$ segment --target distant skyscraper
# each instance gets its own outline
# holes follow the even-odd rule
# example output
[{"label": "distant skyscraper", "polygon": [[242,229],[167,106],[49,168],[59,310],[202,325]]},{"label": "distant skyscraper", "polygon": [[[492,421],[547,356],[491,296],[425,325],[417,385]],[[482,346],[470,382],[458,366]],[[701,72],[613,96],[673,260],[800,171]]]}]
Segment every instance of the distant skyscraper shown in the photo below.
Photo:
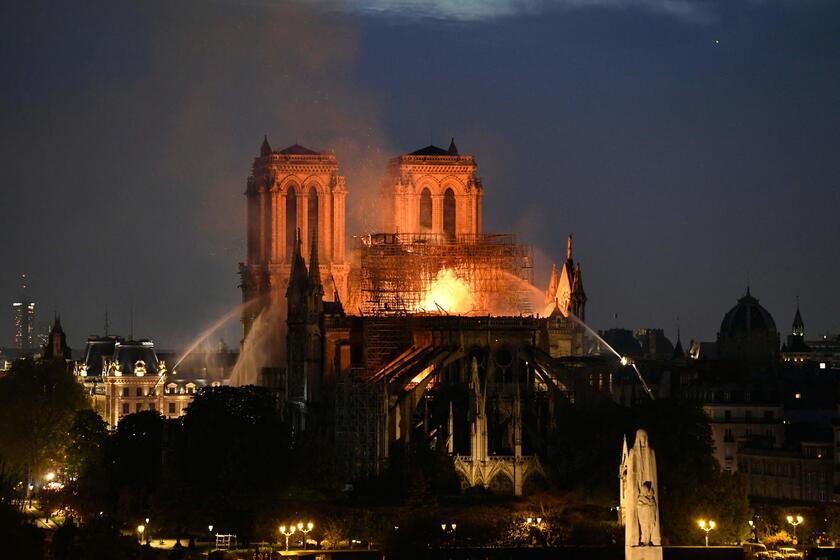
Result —
[{"label": "distant skyscraper", "polygon": [[21,277],[21,291],[19,300],[12,304],[13,310],[15,341],[15,346],[20,349],[28,350],[34,348],[35,324],[35,303],[29,300],[26,294],[27,281],[25,273]]}]

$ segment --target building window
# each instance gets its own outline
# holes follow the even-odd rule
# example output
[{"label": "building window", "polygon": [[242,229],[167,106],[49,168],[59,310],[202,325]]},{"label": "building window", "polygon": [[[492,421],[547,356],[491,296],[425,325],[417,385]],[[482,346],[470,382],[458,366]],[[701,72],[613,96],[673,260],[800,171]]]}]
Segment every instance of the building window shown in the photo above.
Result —
[{"label": "building window", "polygon": [[143,390],[141,387],[137,387],[136,390],[136,396],[139,397],[143,396]]},{"label": "building window", "polygon": [[128,414],[129,412],[129,404],[127,403],[123,403],[122,406],[122,413],[124,414]]},{"label": "building window", "polygon": [[[314,186],[312,186],[309,191],[308,202],[308,221],[309,237],[308,237],[310,245],[314,242],[315,232],[320,233],[319,226],[319,197],[318,192]],[[322,254],[320,247],[315,247],[320,257]],[[319,239],[319,245],[323,247],[324,239]]]},{"label": "building window", "polygon": [[732,415],[731,414],[731,410],[725,410],[724,413],[724,418],[726,422],[730,422],[731,420]]},{"label": "building window", "polygon": [[172,402],[168,403],[168,408],[169,414],[175,414],[176,410],[176,404]]},{"label": "building window", "polygon": [[286,232],[285,230],[286,242],[286,249],[285,258],[287,262],[291,262],[295,247],[295,241],[297,233],[297,187],[293,184],[289,184],[287,188],[285,212]]},{"label": "building window", "polygon": [[122,396],[127,397],[129,396],[129,389],[128,387],[124,387],[122,390]]},{"label": "building window", "polygon": [[748,410],[746,411],[745,412],[745,421],[747,422],[751,422],[752,420],[752,411]]},{"label": "building window", "polygon": [[444,194],[443,207],[443,227],[446,238],[454,240],[456,235],[456,199],[453,191],[450,187]]},{"label": "building window", "polygon": [[428,188],[424,188],[420,197],[420,214],[419,218],[421,231],[431,229],[432,227],[432,199],[431,194]]},{"label": "building window", "polygon": [[142,410],[142,403],[136,403],[135,406],[135,411],[137,412],[141,412]]}]

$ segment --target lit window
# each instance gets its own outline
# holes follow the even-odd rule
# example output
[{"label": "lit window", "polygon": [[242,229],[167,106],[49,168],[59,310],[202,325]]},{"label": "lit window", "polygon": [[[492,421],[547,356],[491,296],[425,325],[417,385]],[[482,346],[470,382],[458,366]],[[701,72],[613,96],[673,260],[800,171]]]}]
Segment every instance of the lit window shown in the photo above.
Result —
[{"label": "lit window", "polygon": [[801,393],[796,393],[795,395],[795,399],[801,399]]},{"label": "lit window", "polygon": [[826,364],[825,362],[821,362],[819,365],[819,368],[822,369],[826,369]]}]

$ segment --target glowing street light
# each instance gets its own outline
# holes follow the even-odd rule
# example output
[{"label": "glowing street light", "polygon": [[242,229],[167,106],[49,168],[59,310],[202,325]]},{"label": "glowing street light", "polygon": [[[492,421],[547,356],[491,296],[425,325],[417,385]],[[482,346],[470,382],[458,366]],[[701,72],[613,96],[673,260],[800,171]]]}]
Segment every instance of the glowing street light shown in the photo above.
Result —
[{"label": "glowing street light", "polygon": [[708,547],[709,545],[709,532],[714,529],[715,529],[716,525],[715,521],[711,520],[707,521],[702,519],[698,521],[698,525],[701,529],[705,531],[705,546]]},{"label": "glowing street light", "polygon": [[285,536],[285,550],[288,551],[289,549],[289,538],[296,533],[297,527],[292,525],[288,528],[284,525],[279,528],[280,533]]},{"label": "glowing street light", "polygon": [[797,540],[796,531],[796,527],[803,522],[804,518],[800,515],[793,516],[789,514],[786,518],[787,522],[793,526],[793,543],[794,545],[798,544]]},{"label": "glowing street light", "polygon": [[139,540],[142,545],[143,539],[143,535],[146,528],[143,524],[139,524],[141,525],[138,525],[137,530],[139,536]]},{"label": "glowing street light", "polygon": [[312,522],[307,523],[305,527],[301,521],[297,525],[298,530],[303,533],[303,547],[306,551],[307,543],[307,535],[314,527],[314,523]]},{"label": "glowing street light", "polygon": [[208,526],[208,559],[210,554],[212,545],[212,534],[214,525],[210,524]]},{"label": "glowing street light", "polygon": [[52,482],[56,477],[56,473],[51,471],[52,472],[48,472],[45,476],[46,481],[48,482]]}]

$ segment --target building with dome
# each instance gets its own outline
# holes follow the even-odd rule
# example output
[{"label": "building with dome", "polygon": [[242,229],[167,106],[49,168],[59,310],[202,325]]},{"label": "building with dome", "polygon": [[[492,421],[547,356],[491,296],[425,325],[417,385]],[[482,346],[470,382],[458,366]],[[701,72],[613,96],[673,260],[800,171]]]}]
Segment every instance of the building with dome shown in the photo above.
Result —
[{"label": "building with dome", "polygon": [[737,304],[727,312],[722,321],[717,337],[718,357],[725,360],[752,361],[774,361],[779,359],[780,353],[780,339],[773,316],[760,304],[759,300],[751,295],[749,287],[747,287],[746,294],[738,300]]}]

